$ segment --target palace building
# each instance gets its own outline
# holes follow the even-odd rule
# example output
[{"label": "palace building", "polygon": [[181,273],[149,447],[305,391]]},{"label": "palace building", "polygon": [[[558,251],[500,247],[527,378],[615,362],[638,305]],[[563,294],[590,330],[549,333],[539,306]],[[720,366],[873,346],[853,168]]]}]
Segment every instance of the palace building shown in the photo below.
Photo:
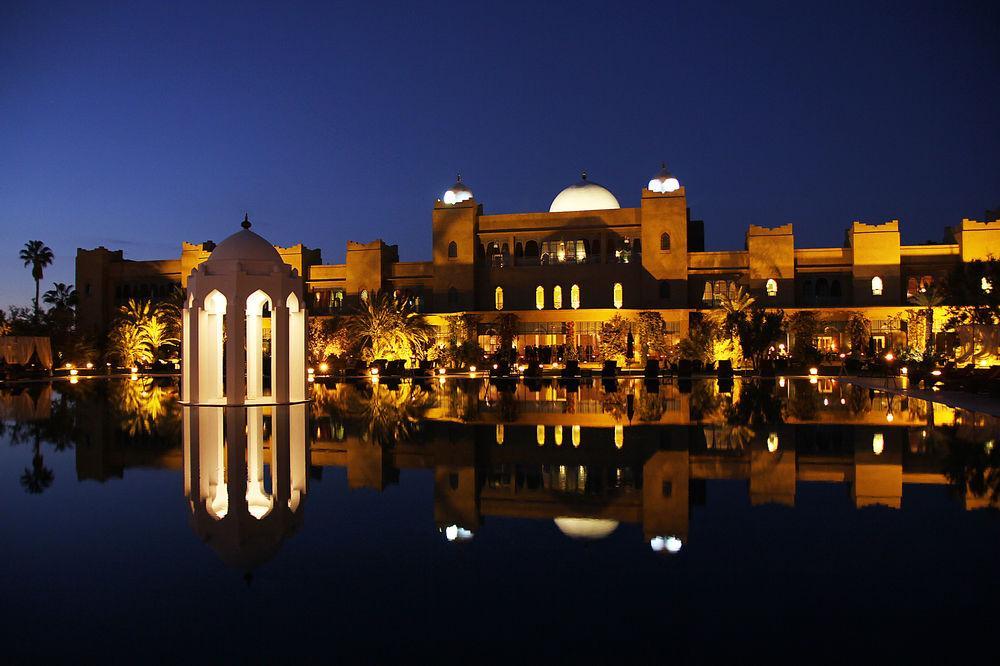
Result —
[{"label": "palace building", "polygon": [[[400,262],[398,248],[381,241],[347,242],[345,264],[323,264],[320,251],[299,245],[276,248],[282,259],[299,272],[310,316],[331,316],[376,293],[388,292],[412,301],[419,310],[430,314],[480,313],[487,334],[491,316],[501,311],[519,315],[519,346],[572,344],[581,347],[595,345],[598,327],[613,315],[653,310],[663,315],[669,334],[678,338],[687,333],[691,313],[707,309],[741,285],[760,303],[789,311],[815,308],[823,313],[825,335],[817,342],[834,348],[843,342],[843,324],[849,312],[862,309],[870,319],[878,344],[890,343],[900,332],[894,318],[918,290],[944,278],[958,263],[987,258],[1000,243],[1000,219],[980,222],[967,219],[945,230],[941,244],[903,245],[897,219],[874,225],[854,221],[846,231],[843,247],[797,248],[792,223],[771,227],[749,226],[741,250],[705,251],[704,223],[691,218],[684,187],[664,167],[643,187],[639,207],[622,208],[613,193],[582,174],[581,180],[556,194],[547,212],[489,215],[461,178],[432,206],[433,253],[429,261]],[[210,241],[199,244],[182,243],[180,257],[153,261],[128,261],[121,250],[78,249],[76,274],[81,328],[97,336],[107,331],[120,305],[132,297],[162,298],[176,285],[185,287],[192,270],[206,259],[215,245]]]}]

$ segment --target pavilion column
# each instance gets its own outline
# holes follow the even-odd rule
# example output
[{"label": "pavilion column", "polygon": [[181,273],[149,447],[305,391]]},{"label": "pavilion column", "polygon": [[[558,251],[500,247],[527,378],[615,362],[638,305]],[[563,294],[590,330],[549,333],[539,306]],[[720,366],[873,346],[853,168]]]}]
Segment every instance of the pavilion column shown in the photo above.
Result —
[{"label": "pavilion column", "polygon": [[200,402],[199,387],[199,343],[200,339],[199,334],[200,307],[184,308],[183,315],[183,353],[182,362],[183,378],[182,397],[184,401],[191,403]]},{"label": "pavilion column", "polygon": [[246,351],[246,329],[245,308],[241,308],[238,300],[234,300],[234,304],[230,308],[231,314],[227,314],[225,321],[226,332],[224,369],[226,382],[225,387],[226,403],[230,405],[240,405],[245,403],[247,394]]},{"label": "pavilion column", "polygon": [[248,400],[255,400],[263,397],[262,339],[263,335],[262,317],[259,312],[253,312],[247,311],[246,318],[246,334],[247,390],[246,394]]},{"label": "pavilion column", "polygon": [[289,384],[288,380],[289,364],[289,324],[288,309],[283,303],[274,302],[272,311],[271,324],[271,342],[272,370],[271,387],[273,403],[289,403]]},{"label": "pavilion column", "polygon": [[272,471],[274,482],[272,487],[275,504],[282,508],[286,508],[291,497],[291,487],[289,452],[289,406],[281,405],[273,408],[272,415]]}]

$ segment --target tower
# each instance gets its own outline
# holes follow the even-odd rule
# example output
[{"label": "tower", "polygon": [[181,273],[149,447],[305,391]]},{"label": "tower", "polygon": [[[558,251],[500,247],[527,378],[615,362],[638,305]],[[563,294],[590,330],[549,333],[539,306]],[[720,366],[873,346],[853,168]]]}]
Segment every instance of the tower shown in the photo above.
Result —
[{"label": "tower", "polygon": [[482,209],[459,176],[457,181],[435,204],[433,215],[433,234],[434,292],[433,309],[438,312],[475,309],[475,264],[477,249],[478,219]]}]

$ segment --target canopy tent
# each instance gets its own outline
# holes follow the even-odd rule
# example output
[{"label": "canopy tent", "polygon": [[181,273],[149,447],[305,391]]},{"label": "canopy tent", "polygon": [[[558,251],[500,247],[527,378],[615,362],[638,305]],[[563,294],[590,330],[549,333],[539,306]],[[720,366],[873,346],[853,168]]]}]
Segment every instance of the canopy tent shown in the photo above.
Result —
[{"label": "canopy tent", "polygon": [[0,359],[8,364],[27,365],[34,354],[40,364],[45,368],[51,370],[53,366],[50,337],[30,336],[0,336]]}]

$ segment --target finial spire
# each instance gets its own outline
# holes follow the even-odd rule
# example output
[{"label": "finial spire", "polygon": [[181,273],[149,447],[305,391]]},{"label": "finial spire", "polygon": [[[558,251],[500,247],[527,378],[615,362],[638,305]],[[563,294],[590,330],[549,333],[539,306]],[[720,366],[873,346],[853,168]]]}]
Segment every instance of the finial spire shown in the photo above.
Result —
[{"label": "finial spire", "polygon": [[459,182],[459,184],[462,180],[462,176],[461,173],[458,173],[457,176],[457,182]]},{"label": "finial spire", "polygon": [[585,181],[587,180],[587,174],[586,170],[585,170],[581,172],[581,179]]},{"label": "finial spire", "polygon": [[242,228],[247,230],[251,228],[251,224],[248,218],[248,213],[245,213],[245,215],[244,219],[241,224]]}]

